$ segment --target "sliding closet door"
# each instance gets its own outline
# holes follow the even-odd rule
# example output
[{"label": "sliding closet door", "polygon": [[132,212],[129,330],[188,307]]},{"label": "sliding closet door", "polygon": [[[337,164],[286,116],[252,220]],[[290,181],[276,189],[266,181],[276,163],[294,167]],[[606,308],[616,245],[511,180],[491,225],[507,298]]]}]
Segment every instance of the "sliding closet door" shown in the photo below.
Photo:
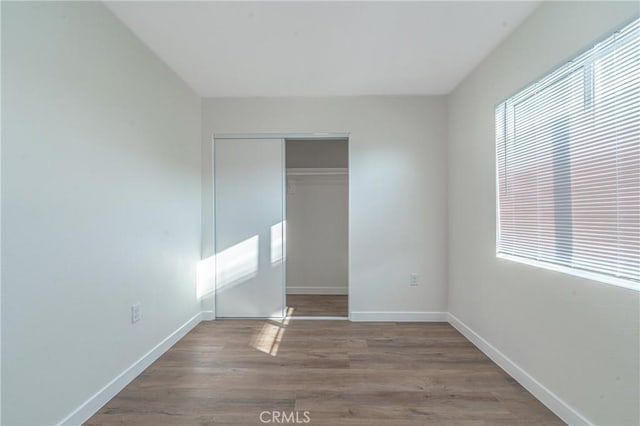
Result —
[{"label": "sliding closet door", "polygon": [[284,311],[285,278],[283,232],[284,208],[284,141],[280,139],[215,139],[214,146],[215,231],[216,265],[216,317],[261,317],[282,316]]}]

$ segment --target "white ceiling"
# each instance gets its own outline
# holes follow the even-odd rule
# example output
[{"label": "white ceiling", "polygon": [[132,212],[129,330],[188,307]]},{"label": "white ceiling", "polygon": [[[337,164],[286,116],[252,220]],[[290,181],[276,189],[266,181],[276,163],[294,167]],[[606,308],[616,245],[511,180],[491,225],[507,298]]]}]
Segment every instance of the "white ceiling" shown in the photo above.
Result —
[{"label": "white ceiling", "polygon": [[107,2],[107,6],[201,96],[313,96],[399,94],[447,94],[495,47],[536,8],[538,2],[184,2]]}]

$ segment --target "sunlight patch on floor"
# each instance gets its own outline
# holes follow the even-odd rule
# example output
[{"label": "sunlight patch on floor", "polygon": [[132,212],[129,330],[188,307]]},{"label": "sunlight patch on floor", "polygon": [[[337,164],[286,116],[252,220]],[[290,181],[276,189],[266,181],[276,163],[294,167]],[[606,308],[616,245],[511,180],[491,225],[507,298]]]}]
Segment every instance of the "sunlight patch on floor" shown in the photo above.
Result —
[{"label": "sunlight patch on floor", "polygon": [[288,307],[284,318],[271,320],[264,323],[260,331],[252,336],[250,343],[250,346],[262,352],[275,357],[277,354],[288,324],[289,324],[294,308]]}]

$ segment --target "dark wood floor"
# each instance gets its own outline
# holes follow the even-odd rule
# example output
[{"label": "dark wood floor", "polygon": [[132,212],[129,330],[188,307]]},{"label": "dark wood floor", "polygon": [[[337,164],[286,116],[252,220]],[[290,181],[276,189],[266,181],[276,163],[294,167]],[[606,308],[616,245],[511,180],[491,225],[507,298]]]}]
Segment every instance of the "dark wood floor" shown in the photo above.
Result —
[{"label": "dark wood floor", "polygon": [[201,323],[91,418],[87,425],[260,425],[260,412],[280,409],[287,414],[298,411],[300,420],[304,420],[304,411],[308,411],[311,425],[388,425],[397,426],[420,425],[454,425],[477,426],[502,425],[561,425],[560,420],[447,323],[355,323],[347,321],[309,321],[290,319],[282,322],[253,320],[221,320]]},{"label": "dark wood floor", "polygon": [[348,295],[286,295],[286,303],[289,310],[289,315],[294,316],[341,316],[348,317]]}]

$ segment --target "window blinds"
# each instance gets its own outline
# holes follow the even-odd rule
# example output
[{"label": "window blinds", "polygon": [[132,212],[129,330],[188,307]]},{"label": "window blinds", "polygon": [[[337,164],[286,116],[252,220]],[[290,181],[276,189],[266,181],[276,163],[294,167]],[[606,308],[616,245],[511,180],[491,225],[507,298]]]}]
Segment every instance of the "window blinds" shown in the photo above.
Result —
[{"label": "window blinds", "polygon": [[498,230],[497,253],[630,280],[635,287],[640,281],[640,20],[636,20],[572,61],[498,105],[495,112],[497,169]]}]

